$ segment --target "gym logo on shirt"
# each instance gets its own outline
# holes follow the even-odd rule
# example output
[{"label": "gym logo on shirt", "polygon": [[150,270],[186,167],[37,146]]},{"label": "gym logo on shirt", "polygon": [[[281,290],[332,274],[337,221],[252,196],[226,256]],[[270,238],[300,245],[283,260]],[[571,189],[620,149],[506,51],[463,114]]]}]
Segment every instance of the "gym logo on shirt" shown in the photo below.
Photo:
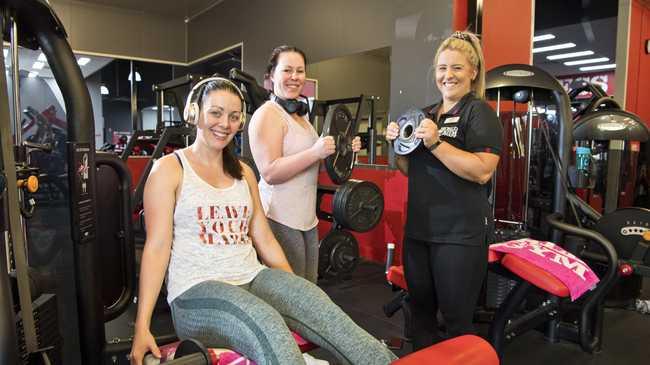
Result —
[{"label": "gym logo on shirt", "polygon": [[[439,136],[443,136],[451,138],[456,138],[456,137],[458,133],[458,128],[457,124],[459,120],[459,117],[449,117],[443,120],[443,127],[439,128]],[[449,124],[456,124],[453,126],[445,126]]]},{"label": "gym logo on shirt", "polygon": [[196,211],[197,215],[197,220],[199,227],[199,231],[198,235],[201,242],[208,245],[224,245],[247,244],[251,243],[248,237],[248,223],[251,212],[247,205],[241,205],[239,206],[199,206]]}]

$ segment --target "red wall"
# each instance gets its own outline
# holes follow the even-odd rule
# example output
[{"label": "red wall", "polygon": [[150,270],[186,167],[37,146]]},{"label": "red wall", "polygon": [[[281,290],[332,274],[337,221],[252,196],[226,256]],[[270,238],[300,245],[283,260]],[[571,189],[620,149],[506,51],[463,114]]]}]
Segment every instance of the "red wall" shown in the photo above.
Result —
[{"label": "red wall", "polygon": [[487,71],[501,65],[515,63],[532,64],[532,58],[533,4],[532,0],[495,0],[483,2],[482,43]]},{"label": "red wall", "polygon": [[[352,179],[371,181],[377,185],[384,195],[384,211],[382,220],[373,230],[363,233],[351,232],[359,243],[360,256],[368,260],[377,262],[384,263],[386,258],[387,243],[391,242],[396,244],[394,263],[401,264],[401,247],[406,214],[407,186],[407,178],[397,170],[377,169],[366,168],[357,166],[353,169]],[[320,208],[326,212],[331,212],[332,194],[326,194],[323,198]],[[323,238],[331,228],[331,223],[321,220],[318,227],[319,231],[319,238]],[[323,170],[319,177],[319,184],[329,186],[335,186]]]},{"label": "red wall", "polygon": [[650,126],[650,105],[648,99],[650,92],[650,55],[645,53],[645,43],[650,37],[650,2],[639,0],[633,0],[630,21],[628,65],[628,74],[626,100],[626,109],[638,115]]}]

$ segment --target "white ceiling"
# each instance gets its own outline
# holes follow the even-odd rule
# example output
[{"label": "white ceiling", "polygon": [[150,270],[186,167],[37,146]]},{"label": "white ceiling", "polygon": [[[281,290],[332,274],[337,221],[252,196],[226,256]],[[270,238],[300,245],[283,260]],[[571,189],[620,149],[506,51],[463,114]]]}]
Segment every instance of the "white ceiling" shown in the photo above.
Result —
[{"label": "white ceiling", "polygon": [[[576,44],[576,47],[560,50],[533,54],[533,61],[534,65],[540,67],[555,76],[580,74],[585,72],[579,70],[579,67],[586,66],[597,65],[596,63],[587,65],[565,66],[562,62],[591,58],[606,57],[610,60],[606,62],[602,62],[602,64],[616,63],[616,41],[617,17],[606,18],[582,22],[577,19],[578,23],[535,31],[535,35],[546,34],[550,33],[556,36],[556,39],[534,42],[533,47],[539,47],[571,42]],[[548,60],[547,56],[555,54],[574,52],[590,50],[594,52],[594,55],[552,61]],[[602,71],[588,71],[586,73],[600,72]],[[607,72],[612,70],[606,70],[602,72]]]}]

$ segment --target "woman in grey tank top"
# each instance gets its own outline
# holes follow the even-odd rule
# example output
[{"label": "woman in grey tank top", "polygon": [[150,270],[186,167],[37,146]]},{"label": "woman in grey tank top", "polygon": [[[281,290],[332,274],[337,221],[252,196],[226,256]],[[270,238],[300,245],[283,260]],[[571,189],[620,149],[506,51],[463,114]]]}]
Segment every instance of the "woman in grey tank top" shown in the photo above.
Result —
[{"label": "woman in grey tank top", "polygon": [[389,364],[395,357],[388,349],[358,326],[315,285],[295,275],[269,226],[262,208],[255,177],[251,169],[238,161],[232,150],[232,139],[243,122],[243,97],[237,87],[228,80],[213,78],[191,89],[185,113],[186,122],[197,125],[197,135],[194,143],[179,153],[163,157],[154,164],[145,186],[144,201],[147,235],[141,265],[137,314],[131,356],[131,364],[142,364],[144,353],[149,352],[160,358],[160,352],[150,331],[153,309],[166,273],[173,321],[179,339],[196,338],[208,347],[231,348],[259,364],[310,364],[325,363],[302,355],[290,331],[294,330],[310,341],[328,350],[343,364]]},{"label": "woman in grey tank top", "polygon": [[[273,93],[270,100],[256,110],[252,118],[248,129],[251,151],[261,176],[260,187],[261,200],[272,230],[283,248],[291,265],[297,274],[315,283],[317,279],[318,261],[318,239],[316,209],[316,200],[319,165],[321,160],[335,152],[335,143],[332,136],[319,137],[307,118],[308,108],[305,98],[301,95],[306,76],[306,58],[304,52],[293,46],[279,46],[273,50],[266,71],[273,84]],[[361,146],[360,138],[356,137],[352,144],[353,151],[357,152]]]}]

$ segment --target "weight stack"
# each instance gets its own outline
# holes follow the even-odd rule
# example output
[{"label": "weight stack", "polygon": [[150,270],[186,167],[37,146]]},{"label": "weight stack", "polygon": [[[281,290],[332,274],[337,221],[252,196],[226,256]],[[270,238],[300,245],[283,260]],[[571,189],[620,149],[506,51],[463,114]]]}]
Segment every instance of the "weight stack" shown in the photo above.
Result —
[{"label": "weight stack", "polygon": [[[38,346],[40,348],[53,347],[46,352],[52,365],[62,365],[61,353],[62,343],[59,332],[58,313],[57,309],[56,296],[52,294],[43,294],[33,302],[33,310]],[[19,351],[22,363],[26,365],[28,356],[25,344],[24,335],[22,324],[21,313],[19,312],[16,317],[16,323]]]},{"label": "weight stack", "polygon": [[516,286],[517,282],[518,281],[510,279],[488,270],[486,286],[486,306],[489,308],[498,308],[505,300],[512,289]]}]

